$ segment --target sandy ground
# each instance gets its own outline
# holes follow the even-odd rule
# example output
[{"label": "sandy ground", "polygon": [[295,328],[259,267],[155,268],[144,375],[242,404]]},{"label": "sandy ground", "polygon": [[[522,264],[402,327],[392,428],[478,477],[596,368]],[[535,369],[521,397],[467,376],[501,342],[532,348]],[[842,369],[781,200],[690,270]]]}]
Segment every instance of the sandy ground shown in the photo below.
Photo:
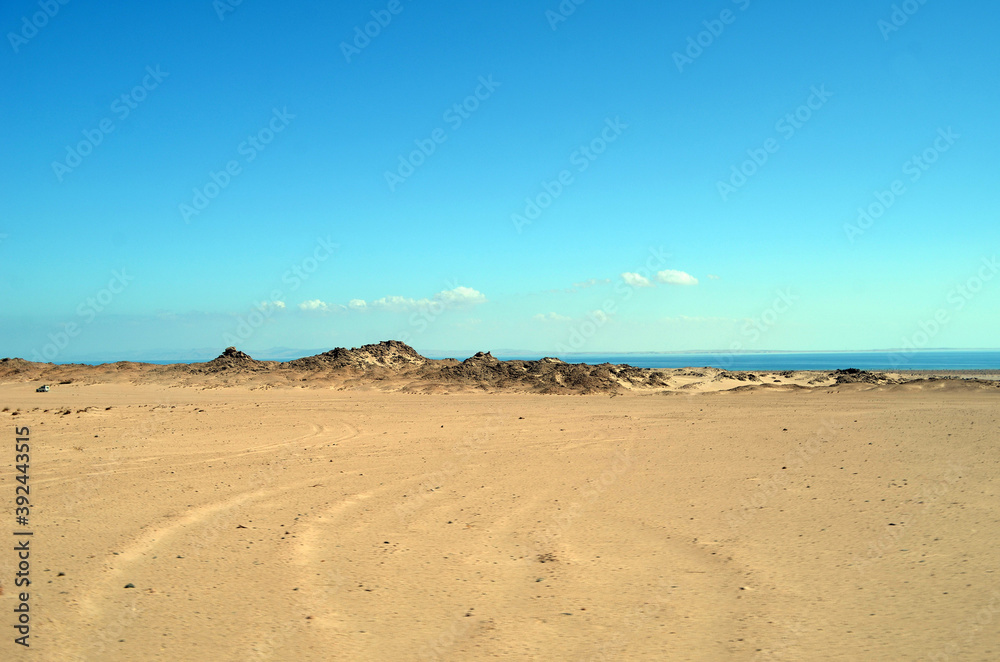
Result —
[{"label": "sandy ground", "polygon": [[28,660],[874,660],[1000,660],[1000,606],[997,424],[1000,393],[945,382],[875,387],[856,385],[808,390],[602,396],[487,394],[428,395],[308,389],[191,388],[124,385],[61,386],[41,395],[25,384],[0,385],[6,438],[0,483],[7,540],[12,540],[15,426],[31,428],[31,651],[13,644],[15,551],[0,552],[1,659]]}]

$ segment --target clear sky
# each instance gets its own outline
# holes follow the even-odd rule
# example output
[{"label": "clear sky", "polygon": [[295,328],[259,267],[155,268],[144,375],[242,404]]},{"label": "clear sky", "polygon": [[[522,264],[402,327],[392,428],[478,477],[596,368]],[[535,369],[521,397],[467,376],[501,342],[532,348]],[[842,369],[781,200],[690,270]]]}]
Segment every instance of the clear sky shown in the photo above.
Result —
[{"label": "clear sky", "polygon": [[80,0],[11,0],[2,5],[0,176],[0,355],[50,360],[148,358],[232,345],[258,355],[276,347],[320,349],[399,338],[420,350],[647,351],[742,349],[832,350],[912,347],[995,348],[1000,306],[999,43],[1000,5],[972,0],[814,3],[715,0],[701,3],[530,0],[510,2],[182,0],[174,3],[93,3]]}]

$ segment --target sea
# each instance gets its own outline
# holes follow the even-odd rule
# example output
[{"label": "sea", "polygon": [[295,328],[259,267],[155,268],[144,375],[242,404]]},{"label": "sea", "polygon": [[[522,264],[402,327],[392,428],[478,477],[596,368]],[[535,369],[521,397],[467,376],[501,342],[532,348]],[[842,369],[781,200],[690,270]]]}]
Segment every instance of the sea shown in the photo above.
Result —
[{"label": "sea", "polygon": [[[736,371],[830,370],[853,368],[871,370],[1000,370],[1000,350],[881,350],[877,351],[801,352],[776,352],[730,353],[726,352],[638,353],[575,353],[558,356],[568,363],[599,364],[603,363],[624,364],[645,368],[713,367]],[[492,352],[496,358],[504,360],[536,360],[550,355],[539,353],[514,353]],[[427,353],[428,359],[455,358],[462,360],[469,357],[466,353]],[[201,361],[169,360],[147,360],[143,362],[158,364],[191,363]],[[105,361],[85,361],[86,364],[95,365]],[[265,356],[259,356],[260,360],[270,360]]]}]

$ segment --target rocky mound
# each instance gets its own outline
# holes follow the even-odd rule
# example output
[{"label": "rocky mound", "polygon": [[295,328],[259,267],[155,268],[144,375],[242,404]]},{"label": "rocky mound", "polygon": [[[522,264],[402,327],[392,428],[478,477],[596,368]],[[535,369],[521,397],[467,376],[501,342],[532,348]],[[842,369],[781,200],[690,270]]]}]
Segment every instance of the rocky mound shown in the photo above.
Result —
[{"label": "rocky mound", "polygon": [[395,340],[391,340],[350,349],[339,347],[321,354],[289,361],[282,366],[289,368],[309,370],[349,368],[356,372],[362,372],[375,367],[399,371],[426,364],[428,360],[405,343]]},{"label": "rocky mound", "polygon": [[899,383],[899,380],[893,379],[882,373],[875,373],[852,368],[848,369],[840,369],[830,373],[831,377],[835,378],[837,384],[852,384],[859,383],[880,385],[893,384]]},{"label": "rocky mound", "polygon": [[201,372],[212,373],[226,371],[248,371],[257,372],[269,369],[269,362],[259,361],[233,347],[227,347],[220,356],[204,364],[192,364],[190,369],[194,372]]},{"label": "rocky mound", "polygon": [[20,375],[31,372],[36,372],[38,368],[39,364],[35,363],[19,358],[3,358],[0,362],[0,378],[5,378]]},{"label": "rocky mound", "polygon": [[520,360],[500,361],[488,352],[480,352],[457,365],[444,366],[433,373],[425,374],[424,379],[440,379],[450,382],[459,382],[484,388],[513,389],[544,393],[569,392],[585,393],[614,392],[634,387],[666,386],[666,382],[656,371],[637,368],[626,365],[599,364],[568,364],[558,359],[547,357],[539,360],[527,361]]}]

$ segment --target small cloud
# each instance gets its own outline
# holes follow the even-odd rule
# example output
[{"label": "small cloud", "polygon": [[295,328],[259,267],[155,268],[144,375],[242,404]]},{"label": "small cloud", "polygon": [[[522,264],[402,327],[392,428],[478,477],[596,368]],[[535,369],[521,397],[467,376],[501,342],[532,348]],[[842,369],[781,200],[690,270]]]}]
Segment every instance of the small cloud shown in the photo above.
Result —
[{"label": "small cloud", "polygon": [[572,318],[553,312],[546,314],[538,314],[533,316],[533,320],[545,322],[562,322],[571,321]]},{"label": "small cloud", "polygon": [[698,285],[698,279],[685,272],[681,271],[668,269],[668,270],[659,271],[656,276],[657,280],[662,283],[687,286]]},{"label": "small cloud", "polygon": [[605,279],[590,278],[588,280],[572,284],[574,289],[586,289],[597,285],[610,283],[612,279],[604,278]]},{"label": "small cloud", "polygon": [[707,277],[708,279],[713,280],[718,280],[721,278],[717,275],[713,274],[708,274]]},{"label": "small cloud", "polygon": [[652,287],[652,283],[645,277],[639,274],[630,272],[625,272],[620,275],[625,282],[625,283],[634,287]]},{"label": "small cloud", "polygon": [[[360,300],[352,300],[351,307],[357,309],[368,307],[381,310],[396,311],[404,311],[425,308],[435,305],[442,307],[454,307],[466,305],[476,305],[484,303],[488,300],[481,292],[469,287],[460,286],[449,290],[445,290],[437,293],[431,298],[414,299],[409,297],[395,296],[383,297],[366,304]],[[353,305],[355,301],[361,302],[358,306]]]},{"label": "small cloud", "polygon": [[607,313],[604,310],[598,309],[592,311],[588,314],[592,319],[599,323],[604,323],[608,321],[609,317]]},{"label": "small cloud", "polygon": [[475,305],[487,302],[486,297],[481,292],[469,287],[460,286],[453,289],[440,292],[434,295],[434,299],[443,303],[451,305],[464,304]]},{"label": "small cloud", "polygon": [[418,302],[414,299],[400,296],[388,296],[370,302],[370,307],[382,310],[399,311],[405,311],[416,306]]},{"label": "small cloud", "polygon": [[279,310],[284,310],[286,306],[285,302],[281,301],[264,301],[259,304],[259,308],[263,311],[272,310],[270,311]]},{"label": "small cloud", "polygon": [[367,308],[367,304],[364,300],[358,299],[351,299],[348,304],[348,308],[354,310],[364,310]]},{"label": "small cloud", "polygon": [[329,304],[318,299],[305,301],[299,304],[299,309],[305,311],[317,311],[326,312],[330,310]]}]

